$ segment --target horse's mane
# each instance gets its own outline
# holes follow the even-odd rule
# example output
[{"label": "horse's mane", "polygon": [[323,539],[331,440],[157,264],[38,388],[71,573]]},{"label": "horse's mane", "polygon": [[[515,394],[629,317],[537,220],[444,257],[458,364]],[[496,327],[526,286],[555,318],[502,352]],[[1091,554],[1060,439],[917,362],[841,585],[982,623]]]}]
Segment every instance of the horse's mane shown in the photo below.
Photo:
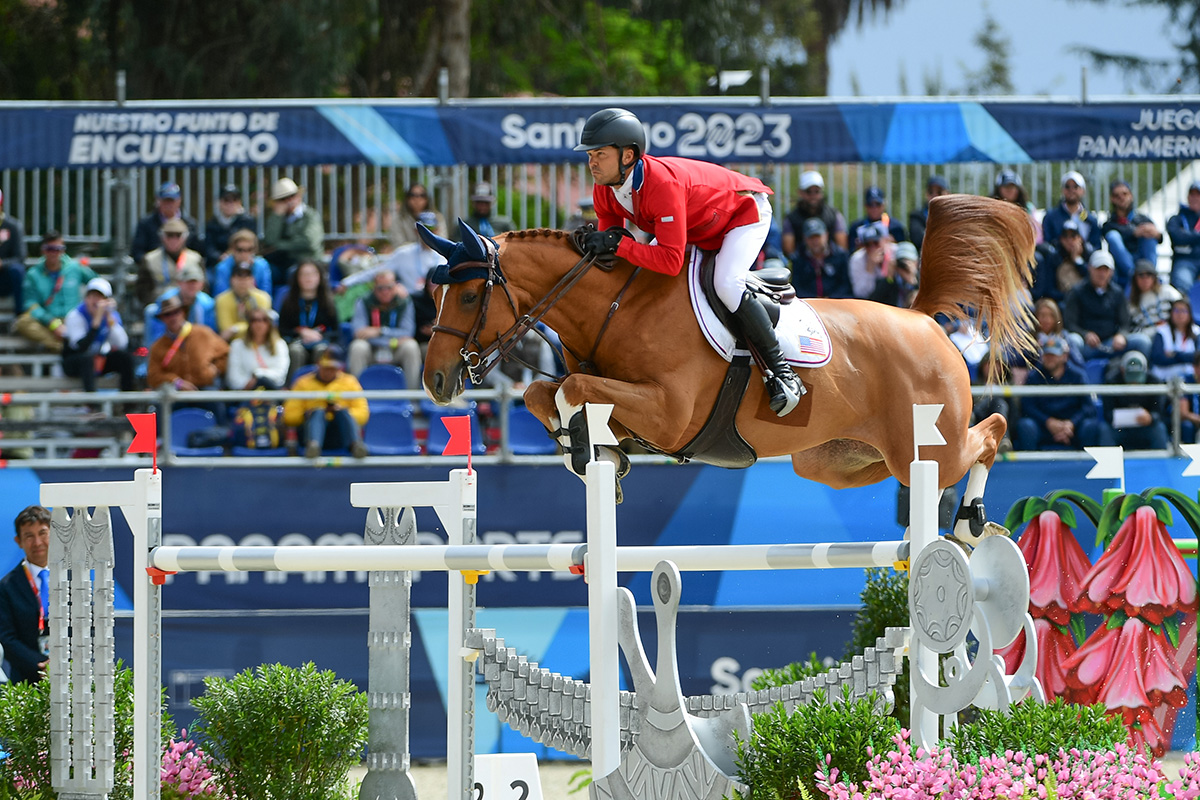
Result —
[{"label": "horse's mane", "polygon": [[522,240],[539,237],[552,237],[558,239],[569,239],[570,232],[561,230],[545,228],[537,228],[507,232],[502,234],[497,237],[505,240],[512,239]]},{"label": "horse's mane", "polygon": [[1035,231],[1027,213],[1015,204],[995,199],[970,195],[947,195],[930,200],[928,221],[921,256],[920,286],[911,308],[931,316],[941,313],[961,321],[967,319],[969,308],[976,312],[975,324],[990,336],[990,355],[999,363],[1016,359],[1026,361],[1036,350],[1031,313],[1026,298],[1028,287],[1032,286],[1032,268],[1035,246]]}]

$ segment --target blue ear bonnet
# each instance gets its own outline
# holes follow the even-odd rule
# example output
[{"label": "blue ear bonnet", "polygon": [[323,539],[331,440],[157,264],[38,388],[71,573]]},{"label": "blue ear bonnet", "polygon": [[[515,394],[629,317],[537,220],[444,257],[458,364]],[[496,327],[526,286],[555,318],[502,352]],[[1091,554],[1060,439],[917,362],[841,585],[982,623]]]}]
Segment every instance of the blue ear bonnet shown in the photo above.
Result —
[{"label": "blue ear bonnet", "polygon": [[[417,223],[418,232],[423,241],[432,249],[448,259],[448,263],[436,267],[431,273],[429,279],[436,284],[448,284],[488,278],[493,271],[492,265],[495,264],[495,274],[499,277],[498,263],[493,258],[497,248],[494,242],[487,242],[464,221],[460,217],[459,224],[462,243],[457,243],[436,235],[424,225]],[[463,268],[455,268],[463,264],[474,264]]]}]

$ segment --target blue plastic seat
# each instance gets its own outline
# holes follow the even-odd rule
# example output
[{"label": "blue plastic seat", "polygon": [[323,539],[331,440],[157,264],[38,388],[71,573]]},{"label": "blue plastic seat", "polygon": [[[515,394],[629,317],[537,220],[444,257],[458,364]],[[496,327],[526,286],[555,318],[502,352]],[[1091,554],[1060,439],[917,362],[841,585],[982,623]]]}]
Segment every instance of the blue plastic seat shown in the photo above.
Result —
[{"label": "blue plastic seat", "polygon": [[[363,389],[368,391],[379,390],[403,390],[408,388],[403,370],[397,366],[386,364],[372,364],[364,369],[358,378]],[[374,399],[369,401],[369,406],[372,414],[384,410],[406,410],[411,413],[412,405],[410,401],[393,399],[388,400]]]},{"label": "blue plastic seat", "polygon": [[449,432],[441,420],[446,417],[461,416],[468,416],[470,420],[471,449],[473,454],[482,455],[486,453],[486,448],[478,418],[473,408],[439,408],[437,412],[429,416],[428,437],[426,447],[426,452],[431,455],[440,455],[449,441]]},{"label": "blue plastic seat", "polygon": [[546,427],[524,405],[514,405],[510,410],[508,420],[508,431],[510,447],[515,455],[552,455],[558,453],[558,445],[548,434]]},{"label": "blue plastic seat", "polygon": [[373,411],[363,432],[363,440],[370,455],[420,455],[420,448],[415,439],[413,428],[411,409],[384,408],[378,411]]},{"label": "blue plastic seat", "polygon": [[280,457],[289,455],[286,447],[272,448],[252,448],[240,446],[234,446],[231,451],[233,456],[252,457]]},{"label": "blue plastic seat", "polygon": [[1087,375],[1089,383],[1096,384],[1103,384],[1105,381],[1105,374],[1110,360],[1106,358],[1093,358],[1085,362],[1085,371]]},{"label": "blue plastic seat", "polygon": [[282,286],[274,288],[272,303],[273,310],[278,314],[281,310],[282,304],[287,295],[289,287],[286,283]]},{"label": "blue plastic seat", "polygon": [[291,385],[294,387],[296,381],[301,377],[316,371],[317,367],[315,364],[311,364],[297,367],[293,373]]},{"label": "blue plastic seat", "polygon": [[195,408],[184,408],[173,411],[171,417],[171,445],[172,453],[177,456],[189,457],[224,456],[224,447],[216,446],[195,448],[187,446],[188,437],[191,432],[216,426],[216,419],[211,411]]}]

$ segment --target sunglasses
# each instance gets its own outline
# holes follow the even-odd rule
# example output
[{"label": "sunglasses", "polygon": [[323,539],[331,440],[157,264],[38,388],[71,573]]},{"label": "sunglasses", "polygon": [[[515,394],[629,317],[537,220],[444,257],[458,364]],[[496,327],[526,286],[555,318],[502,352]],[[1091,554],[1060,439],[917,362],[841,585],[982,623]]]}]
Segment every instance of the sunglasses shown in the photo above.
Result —
[{"label": "sunglasses", "polygon": [[42,248],[43,252],[63,252],[66,250],[66,246],[61,244],[54,244],[50,245],[43,245]]},{"label": "sunglasses", "polygon": [[178,238],[183,236],[183,234],[178,232],[168,232],[164,233],[164,238]]}]

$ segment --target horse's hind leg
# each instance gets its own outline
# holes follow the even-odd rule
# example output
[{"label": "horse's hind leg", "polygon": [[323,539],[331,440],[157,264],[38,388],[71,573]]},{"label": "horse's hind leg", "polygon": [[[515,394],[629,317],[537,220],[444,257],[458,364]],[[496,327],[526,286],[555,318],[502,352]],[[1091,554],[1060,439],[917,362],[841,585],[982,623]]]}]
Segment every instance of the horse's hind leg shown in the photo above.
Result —
[{"label": "horse's hind leg", "polygon": [[966,489],[953,528],[953,537],[973,546],[986,536],[1000,532],[987,521],[983,498],[989,471],[995,459],[1000,442],[1007,428],[1007,422],[1001,414],[993,414],[968,430],[968,440],[977,442],[975,450],[975,458],[969,469]]}]

